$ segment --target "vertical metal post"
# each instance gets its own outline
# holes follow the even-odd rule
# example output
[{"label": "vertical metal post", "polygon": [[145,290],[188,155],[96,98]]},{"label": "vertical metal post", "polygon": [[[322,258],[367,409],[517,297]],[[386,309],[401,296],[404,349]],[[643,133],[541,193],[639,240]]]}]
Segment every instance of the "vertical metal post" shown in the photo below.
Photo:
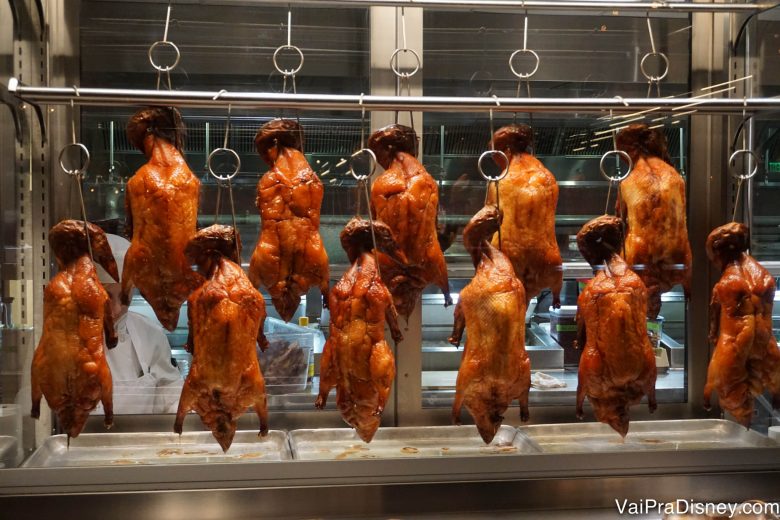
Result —
[{"label": "vertical metal post", "polygon": [[[390,409],[395,411],[394,425],[405,426],[423,423],[421,398],[422,342],[421,303],[418,303],[406,327],[401,323],[404,339],[395,350],[397,373],[393,396],[387,406],[384,421],[387,421]],[[370,74],[372,95],[394,95],[396,91],[396,78],[390,67],[390,57],[395,49],[403,46],[401,33],[400,9],[392,7],[371,7],[369,12],[370,20]],[[423,56],[423,8],[405,8],[405,16],[407,45]],[[371,131],[394,122],[394,113],[373,111],[371,115]],[[411,78],[411,96],[422,95],[422,76],[425,68],[421,65],[421,70]],[[420,139],[420,151],[422,151],[423,125],[423,114],[415,111],[412,115],[415,128]],[[404,60],[403,52],[399,55],[399,68],[405,69],[409,66]],[[401,117],[401,122],[406,125],[405,112]],[[387,34],[394,34],[395,38],[389,38]]]},{"label": "vertical metal post", "polygon": [[[726,214],[725,195],[728,184],[726,159],[724,152],[728,138],[725,117],[693,115],[691,119],[690,150],[688,165],[688,219],[689,237],[693,253],[692,295],[687,311],[687,364],[688,416],[703,416],[702,399],[710,351],[707,337],[710,290],[719,275],[712,267],[705,254],[705,243],[710,230],[723,223]],[[703,87],[728,80],[728,66],[729,14],[695,13],[692,17],[691,90],[696,92]]]}]

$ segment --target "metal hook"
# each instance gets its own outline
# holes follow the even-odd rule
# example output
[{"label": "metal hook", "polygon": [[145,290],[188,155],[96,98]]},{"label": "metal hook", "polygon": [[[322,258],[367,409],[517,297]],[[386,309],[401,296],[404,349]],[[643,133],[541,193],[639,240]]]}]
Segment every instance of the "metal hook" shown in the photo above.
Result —
[{"label": "metal hook", "polygon": [[[304,62],[304,55],[301,49],[291,43],[291,28],[292,24],[291,9],[288,5],[287,22],[287,41],[286,45],[279,46],[275,51],[272,58],[273,64],[276,70],[285,77],[285,85],[284,89],[286,92],[286,77],[293,76],[293,88],[295,92],[295,81],[294,76],[302,69]],[[278,62],[278,56],[282,50],[291,50],[298,54],[300,61],[297,66],[289,69],[283,69]]]},{"label": "metal hook", "polygon": [[[161,76],[163,72],[166,74],[169,91],[172,90],[170,71],[176,68],[180,62],[181,56],[180,50],[174,43],[169,41],[168,37],[172,7],[172,2],[168,1],[165,25],[163,39],[155,42],[150,46],[147,53],[149,61],[152,66],[157,72],[156,88],[159,90],[160,86]],[[155,49],[161,46],[168,47],[173,50],[175,57],[173,63],[169,65],[158,65],[154,60],[153,54]]]}]

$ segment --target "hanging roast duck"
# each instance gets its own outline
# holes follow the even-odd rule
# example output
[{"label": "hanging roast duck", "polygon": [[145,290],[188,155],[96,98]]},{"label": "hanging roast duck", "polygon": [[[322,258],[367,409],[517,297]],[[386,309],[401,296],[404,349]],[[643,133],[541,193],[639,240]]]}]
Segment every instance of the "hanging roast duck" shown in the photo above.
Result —
[{"label": "hanging roast duck", "polygon": [[489,444],[501,425],[505,411],[513,400],[519,399],[521,419],[526,422],[529,418],[528,401],[531,382],[530,361],[525,349],[525,329],[526,297],[524,289],[509,260],[500,250],[490,244],[490,240],[501,224],[501,213],[494,205],[488,205],[478,212],[464,229],[463,240],[476,268],[476,275],[461,292],[455,311],[455,321],[450,343],[459,345],[465,327],[468,332],[456,384],[456,393],[452,414],[454,423],[459,423],[461,406],[465,405],[475,421],[482,439]]},{"label": "hanging roast duck", "polygon": [[640,402],[643,396],[647,396],[650,412],[656,410],[655,387],[657,371],[655,357],[646,329],[647,291],[641,280],[619,255],[623,242],[622,223],[619,218],[605,215],[586,223],[577,235],[577,244],[584,258],[595,268],[601,268],[588,283],[578,298],[577,323],[577,345],[584,350],[580,358],[576,408],[577,417],[582,418],[585,396],[589,399],[598,420],[609,425],[624,437],[629,431],[629,407]]},{"label": "hanging roast duck", "polygon": [[678,172],[671,166],[665,136],[657,129],[650,129],[646,124],[632,124],[618,133],[616,139],[618,149],[627,152],[633,163],[632,174],[621,183],[620,194],[622,204],[625,208],[627,223],[627,233],[625,243],[625,258],[627,263],[634,268],[648,289],[648,317],[655,318],[661,310],[661,293],[669,291],[675,284],[682,284],[687,298],[690,292],[690,279],[691,251],[687,233],[686,216],[685,182]]},{"label": "hanging roast duck", "polygon": [[183,139],[185,128],[178,110],[171,107],[150,107],[137,111],[127,125],[127,134],[130,142],[146,155],[147,161],[127,183],[126,204],[127,231],[131,238],[131,244],[126,254],[122,276],[122,301],[129,304],[132,287],[136,287],[151,306],[160,322],[170,331],[174,330],[178,322],[180,307],[192,291],[202,283],[202,277],[193,271],[184,254],[185,247],[196,232],[200,182],[189,169],[182,154]]},{"label": "hanging roast duck", "polygon": [[[395,375],[394,354],[385,340],[385,323],[389,326],[394,342],[400,342],[402,337],[397,321],[397,314],[389,291],[383,282],[373,252],[372,230],[369,221],[353,218],[341,232],[341,243],[348,256],[351,266],[330,292],[330,335],[324,347],[321,363],[320,385],[315,407],[323,409],[331,389],[335,387],[338,408],[343,418],[365,442],[370,442],[377,430]],[[380,222],[374,222],[377,249],[400,262],[405,260],[388,226]]]},{"label": "hanging roast duck", "polygon": [[319,233],[321,203],[323,198],[323,185],[308,163],[302,151],[302,131],[299,124],[294,120],[275,119],[262,126],[255,138],[255,145],[259,154],[271,168],[264,174],[257,187],[256,203],[262,218],[260,235],[249,265],[249,278],[255,286],[264,286],[271,296],[275,308],[285,322],[291,319],[299,305],[301,297],[313,286],[319,287],[327,307],[329,278],[329,260]]},{"label": "hanging roast duck", "polygon": [[369,146],[376,156],[378,162],[385,170],[372,185],[370,201],[374,217],[389,226],[396,241],[409,263],[404,267],[383,253],[379,258],[383,278],[392,295],[398,312],[408,319],[424,288],[432,283],[441,288],[445,298],[445,307],[451,304],[447,269],[437,234],[437,219],[439,200],[437,184],[416,157],[417,137],[414,129],[401,125],[395,124],[376,131],[369,139]]},{"label": "hanging roast duck", "polygon": [[260,435],[267,435],[267,401],[264,381],[257,358],[256,345],[266,349],[267,341],[263,333],[263,325],[266,315],[264,298],[252,285],[240,266],[240,240],[231,226],[214,225],[198,232],[186,248],[186,255],[206,277],[205,282],[193,292],[188,301],[188,312],[190,333],[187,343],[188,349],[193,355],[192,365],[183,387],[174,427],[175,433],[181,433],[186,413],[194,409],[225,451],[229,449],[235,433],[237,421],[247,408],[252,407],[260,420]]},{"label": "hanging roast duck", "polygon": [[721,408],[729,412],[745,427],[749,427],[753,416],[754,399],[765,390],[769,391],[773,399],[773,408],[780,408],[780,350],[773,333],[772,314],[775,292],[775,281],[772,275],[747,253],[749,246],[749,232],[745,224],[731,223],[715,229],[709,236],[706,243],[708,257],[722,272],[720,280],[714,287],[710,309],[710,341],[714,348],[708,371],[707,381],[704,391],[704,405],[709,410],[712,392],[717,392]]},{"label": "hanging roast duck", "polygon": [[49,242],[59,270],[44,290],[44,312],[42,336],[33,357],[31,379],[32,401],[32,417],[38,418],[40,414],[40,402],[43,395],[56,415],[60,426],[70,439],[78,437],[89,415],[99,402],[103,403],[105,427],[110,427],[113,422],[112,379],[104,348],[114,348],[118,342],[108,294],[99,281],[95,267],[89,256],[90,245],[95,259],[115,280],[119,278],[116,264],[107,239],[102,230],[93,224],[88,224],[89,245],[83,221],[65,220],[54,226],[49,233]]}]

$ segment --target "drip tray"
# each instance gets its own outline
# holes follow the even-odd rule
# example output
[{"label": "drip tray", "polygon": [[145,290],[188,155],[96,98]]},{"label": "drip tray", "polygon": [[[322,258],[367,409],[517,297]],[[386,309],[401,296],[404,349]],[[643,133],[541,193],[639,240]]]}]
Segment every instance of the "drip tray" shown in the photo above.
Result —
[{"label": "drip tray", "polygon": [[285,432],[273,430],[265,437],[259,437],[256,431],[237,431],[230,449],[225,454],[210,432],[188,432],[181,435],[165,433],[115,433],[83,434],[71,440],[68,448],[66,435],[56,435],[48,438],[25,463],[22,467],[53,467],[184,464],[281,461],[291,459]]},{"label": "drip tray", "polygon": [[501,426],[491,444],[487,446],[478,434],[476,426],[466,426],[418,427],[398,427],[380,428],[371,442],[367,444],[361,440],[353,429],[345,428],[306,430],[293,430],[289,435],[292,452],[295,459],[302,460],[382,459],[395,458],[420,458],[458,456],[499,456],[538,453],[537,448],[530,444],[524,435],[518,435],[515,429],[509,426]]},{"label": "drip tray", "polygon": [[609,452],[619,451],[682,450],[767,447],[780,447],[771,439],[731,421],[715,419],[696,419],[692,420],[640,421],[631,422],[628,435],[624,439],[608,425],[600,423],[577,423],[525,426],[518,428],[519,432],[528,436],[531,442],[544,453]]}]

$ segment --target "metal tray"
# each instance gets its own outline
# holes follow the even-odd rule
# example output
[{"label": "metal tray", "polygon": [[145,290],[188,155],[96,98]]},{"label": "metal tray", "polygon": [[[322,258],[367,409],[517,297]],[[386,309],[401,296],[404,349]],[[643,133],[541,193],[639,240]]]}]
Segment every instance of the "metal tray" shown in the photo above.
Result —
[{"label": "metal tray", "polygon": [[2,435],[4,436],[0,436],[0,468],[9,468],[14,467],[19,463],[18,456],[19,449],[17,440],[15,437]]},{"label": "metal tray", "polygon": [[106,465],[160,465],[190,463],[203,463],[262,462],[286,460],[291,458],[285,432],[273,430],[264,438],[258,436],[256,431],[237,431],[230,449],[225,454],[210,432],[186,432],[180,436],[172,433],[115,433],[83,434],[71,440],[68,448],[66,435],[56,435],[48,438],[22,466],[29,467],[97,466]]},{"label": "metal tray", "polygon": [[696,450],[726,448],[779,447],[773,440],[731,421],[715,419],[693,419],[695,420],[631,421],[628,435],[623,439],[608,425],[600,423],[577,423],[523,426],[518,428],[519,432],[528,436],[532,444],[536,445],[542,452],[551,453],[670,450]]},{"label": "metal tray", "polygon": [[485,445],[474,426],[406,427],[380,428],[371,443],[364,443],[352,428],[340,428],[305,430],[295,430],[289,433],[289,437],[293,458],[303,460],[381,459],[394,458],[419,458],[453,456],[509,455],[537,453],[538,449],[531,445],[524,435],[518,435],[514,428],[504,425],[499,430],[490,445]]}]

